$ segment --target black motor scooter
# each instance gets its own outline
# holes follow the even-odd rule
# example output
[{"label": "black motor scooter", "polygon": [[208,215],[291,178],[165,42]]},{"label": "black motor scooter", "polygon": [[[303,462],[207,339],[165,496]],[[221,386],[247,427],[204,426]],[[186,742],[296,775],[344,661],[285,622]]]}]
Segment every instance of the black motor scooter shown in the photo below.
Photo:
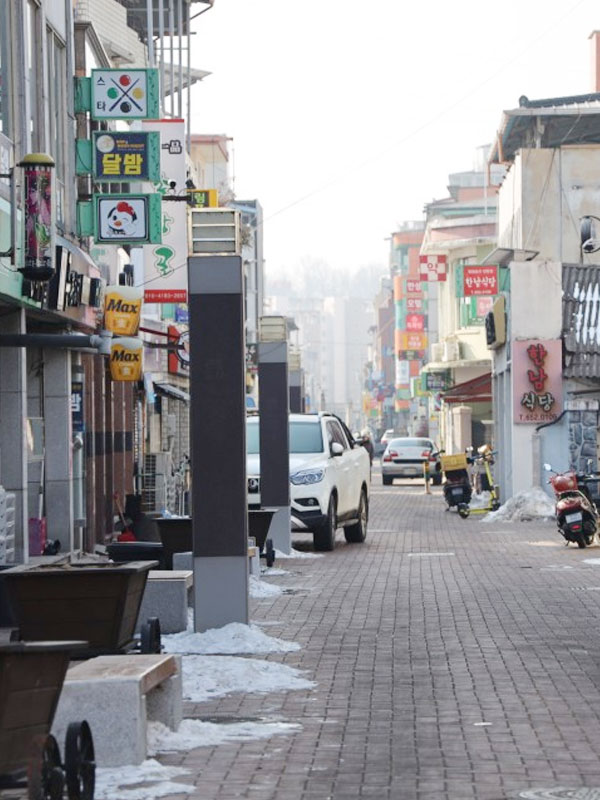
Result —
[{"label": "black motor scooter", "polygon": [[443,486],[444,499],[449,509],[456,507],[459,514],[463,519],[468,518],[470,511],[469,505],[472,494],[472,488],[468,468],[469,458],[464,454],[456,454],[454,455],[444,455],[440,456],[441,467],[445,478]]}]

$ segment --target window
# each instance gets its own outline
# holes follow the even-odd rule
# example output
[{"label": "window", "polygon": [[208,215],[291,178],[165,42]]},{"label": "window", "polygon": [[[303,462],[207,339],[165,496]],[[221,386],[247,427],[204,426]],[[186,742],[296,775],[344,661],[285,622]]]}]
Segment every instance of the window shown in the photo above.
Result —
[{"label": "window", "polygon": [[[305,422],[290,422],[289,429],[289,453],[318,453],[323,451],[323,443],[320,423],[317,418],[315,421]],[[259,420],[255,417],[247,420],[246,433],[246,449],[248,454],[259,454],[260,450],[259,433]]]},{"label": "window", "polygon": [[313,422],[291,422],[289,430],[290,448],[290,453],[317,453],[323,451],[323,445],[321,425],[318,419]]},{"label": "window", "polygon": [[328,435],[330,443],[336,442],[343,446],[344,449],[348,449],[348,443],[340,426],[337,422],[333,421],[327,421],[327,427]]},{"label": "window", "polygon": [[12,133],[12,124],[10,103],[11,91],[10,39],[10,5],[5,7],[5,18],[0,26],[0,132],[10,138]]},{"label": "window", "polygon": [[38,36],[39,6],[32,0],[28,0],[26,7],[25,29],[26,35],[26,89],[28,97],[29,113],[29,123],[30,147],[31,151],[39,151],[43,150],[38,88],[39,72],[39,59],[41,48],[41,43]]},{"label": "window", "polygon": [[55,161],[56,213],[57,224],[62,227],[65,201],[64,195],[66,178],[65,169],[65,123],[67,111],[66,100],[66,53],[64,44],[49,27],[47,33],[47,69],[48,91],[46,96],[47,100],[47,113],[49,125],[49,134],[48,151]]}]

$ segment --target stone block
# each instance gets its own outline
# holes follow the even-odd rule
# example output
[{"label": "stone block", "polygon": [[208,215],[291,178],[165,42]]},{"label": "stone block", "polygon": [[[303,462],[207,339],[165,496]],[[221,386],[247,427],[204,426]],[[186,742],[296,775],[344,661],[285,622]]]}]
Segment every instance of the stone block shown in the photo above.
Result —
[{"label": "stone block", "polygon": [[186,630],[187,624],[187,610],[192,601],[191,594],[193,582],[193,572],[189,570],[151,570],[148,576],[136,627],[138,634],[142,624],[146,622],[149,617],[158,617],[162,633],[170,634]]},{"label": "stone block", "polygon": [[147,721],[158,721],[174,730],[180,725],[182,717],[181,656],[136,654],[119,656],[100,656],[70,667],[64,682],[52,727],[52,734],[63,743],[69,723],[86,719],[90,726],[94,743],[96,763],[100,767],[113,767],[141,763],[147,758]]}]

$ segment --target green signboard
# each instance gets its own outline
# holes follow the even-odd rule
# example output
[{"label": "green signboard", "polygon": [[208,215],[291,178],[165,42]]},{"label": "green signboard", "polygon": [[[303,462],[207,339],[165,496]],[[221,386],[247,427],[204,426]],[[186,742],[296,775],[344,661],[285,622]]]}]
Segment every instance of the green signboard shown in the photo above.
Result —
[{"label": "green signboard", "polygon": [[95,69],[91,71],[90,98],[90,111],[92,119],[100,120],[119,119],[153,119],[159,117],[159,77],[157,69],[134,69]]},{"label": "green signboard", "polygon": [[450,374],[449,369],[437,372],[428,372],[423,374],[424,380],[424,387],[426,391],[435,392],[444,391],[450,386]]},{"label": "green signboard", "polygon": [[161,194],[95,194],[92,203],[78,203],[78,235],[83,236],[93,235],[96,244],[130,244],[134,245],[149,244],[160,244],[162,240],[162,215]]},{"label": "green signboard", "polygon": [[93,133],[92,152],[92,173],[97,180],[106,182],[143,181],[160,181],[160,134],[156,132],[117,132],[97,131]]}]

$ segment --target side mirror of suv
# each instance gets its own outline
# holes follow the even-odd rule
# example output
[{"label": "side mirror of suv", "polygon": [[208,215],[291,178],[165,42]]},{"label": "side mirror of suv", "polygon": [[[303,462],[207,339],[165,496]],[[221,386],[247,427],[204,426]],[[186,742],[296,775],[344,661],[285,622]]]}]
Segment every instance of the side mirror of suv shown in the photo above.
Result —
[{"label": "side mirror of suv", "polygon": [[337,456],[341,456],[343,454],[344,450],[343,446],[338,442],[332,442],[330,447],[331,455],[335,457]]}]

